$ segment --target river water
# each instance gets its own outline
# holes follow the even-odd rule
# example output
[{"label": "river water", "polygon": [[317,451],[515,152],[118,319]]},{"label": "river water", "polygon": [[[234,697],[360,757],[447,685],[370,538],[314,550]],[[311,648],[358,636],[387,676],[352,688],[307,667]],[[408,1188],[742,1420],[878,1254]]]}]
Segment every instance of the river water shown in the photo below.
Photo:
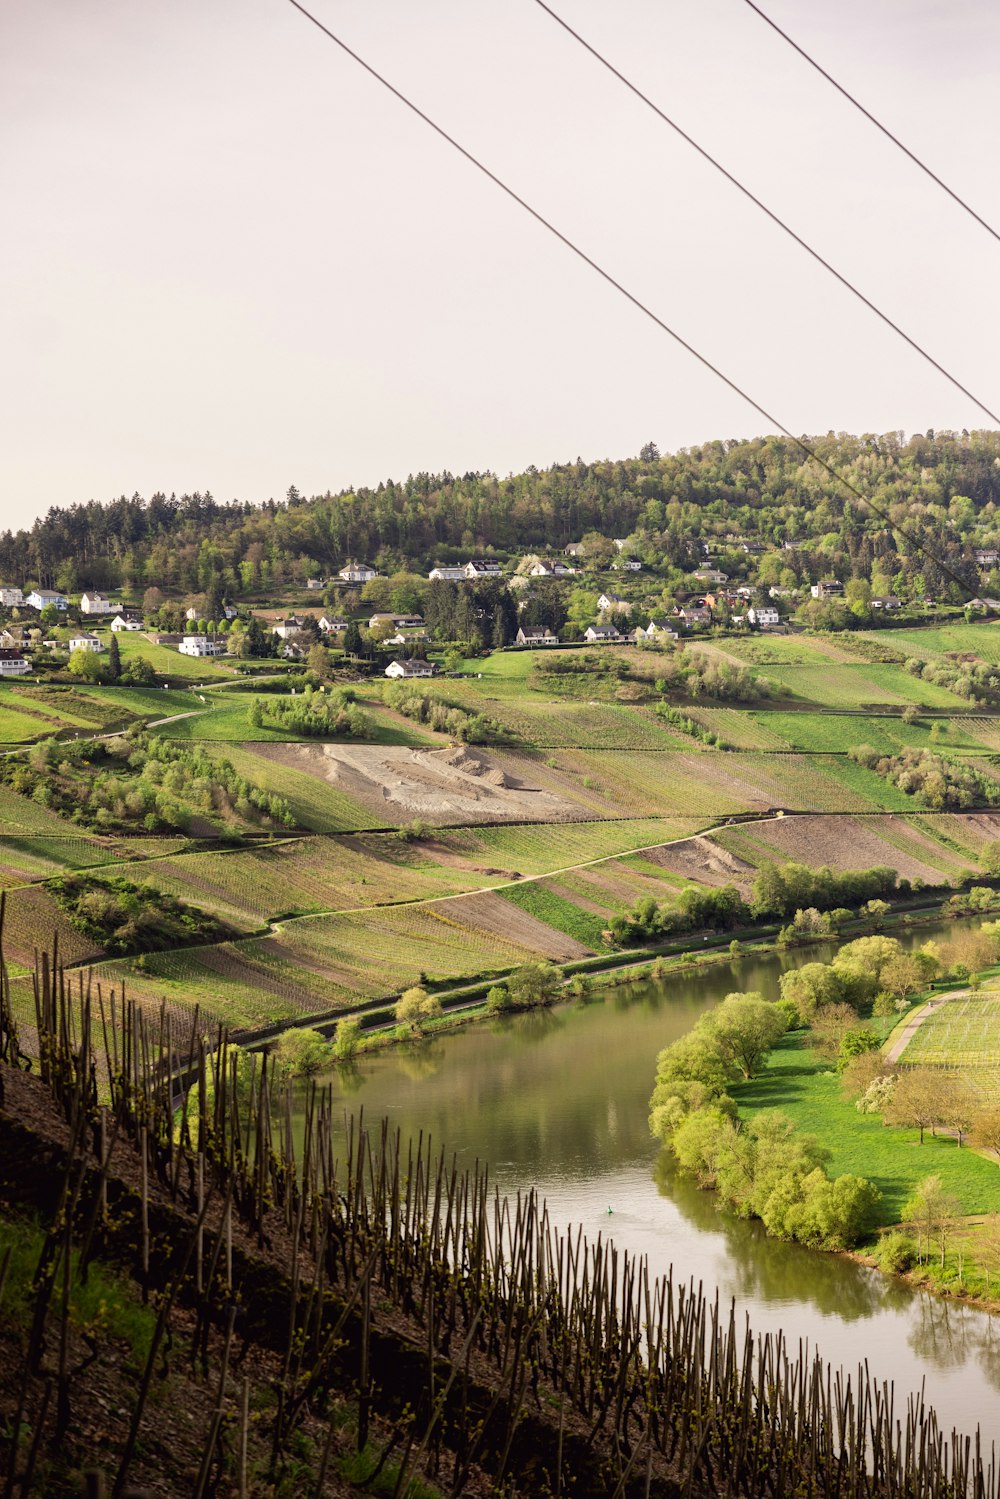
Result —
[{"label": "river water", "polygon": [[[503,1193],[534,1188],[546,1199],[554,1225],[581,1225],[587,1237],[610,1236],[628,1252],[647,1256],[652,1271],[699,1283],[726,1306],[732,1298],[755,1332],[783,1330],[794,1349],[800,1339],[849,1372],[865,1360],[874,1378],[895,1382],[898,1412],[921,1383],[944,1428],[971,1431],[978,1422],[988,1440],[1000,1423],[1000,1319],[920,1292],[849,1260],[770,1240],[758,1226],[718,1212],[714,1197],[678,1177],[646,1126],[657,1051],[689,1030],[698,1017],[729,991],[758,989],[773,996],[781,970],[831,955],[815,947],[787,954],[736,959],[700,971],[611,989],[597,1000],[468,1026],[454,1033],[359,1059],[358,1065],[331,1077],[348,1110],[363,1108],[369,1126],[386,1116],[407,1135],[423,1131],[469,1166],[479,1158]],[[955,933],[957,923],[917,928],[902,937],[906,946]]]}]

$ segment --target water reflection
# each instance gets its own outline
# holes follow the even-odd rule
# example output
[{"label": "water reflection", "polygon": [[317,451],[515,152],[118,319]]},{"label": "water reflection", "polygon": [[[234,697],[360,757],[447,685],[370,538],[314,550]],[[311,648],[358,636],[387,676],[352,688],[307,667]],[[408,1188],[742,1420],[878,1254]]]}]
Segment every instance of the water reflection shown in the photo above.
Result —
[{"label": "water reflection", "polygon": [[[733,1298],[755,1332],[782,1330],[793,1343],[802,1338],[836,1364],[852,1369],[866,1358],[874,1378],[895,1380],[899,1401],[924,1381],[944,1427],[996,1426],[1000,1388],[1000,1332],[992,1319],[967,1307],[930,1298],[847,1259],[768,1239],[758,1226],[718,1212],[713,1196],[678,1178],[647,1132],[647,1108],[658,1050],[684,1033],[729,990],[759,989],[773,995],[784,969],[826,956],[816,948],[761,958],[750,954],[713,967],[605,990],[585,1003],[500,1019],[370,1056],[338,1069],[330,1080],[350,1110],[363,1106],[370,1125],[387,1116],[407,1137],[421,1132],[455,1153],[461,1167],[487,1161],[492,1179],[504,1193],[536,1187],[548,1201],[554,1224],[579,1225],[591,1239],[610,1233],[621,1248],[646,1257],[654,1274],[673,1272],[676,1282],[695,1281],[726,1304]],[[902,937],[909,947],[956,929],[950,923],[939,931],[926,926]]]}]

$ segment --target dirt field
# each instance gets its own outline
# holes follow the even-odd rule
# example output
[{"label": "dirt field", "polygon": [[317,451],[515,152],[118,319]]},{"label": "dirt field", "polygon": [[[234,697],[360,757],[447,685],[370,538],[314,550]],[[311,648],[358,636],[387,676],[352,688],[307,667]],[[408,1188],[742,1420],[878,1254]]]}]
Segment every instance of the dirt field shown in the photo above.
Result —
[{"label": "dirt field", "polygon": [[895,868],[901,877],[937,883],[943,878],[942,864],[959,870],[963,862],[927,836],[909,826],[903,818],[889,814],[875,818],[835,817],[818,814],[787,817],[745,827],[746,836],[755,848],[761,848],[765,856],[772,852],[775,859],[795,861],[815,867],[827,865],[834,869],[855,870],[881,865]]},{"label": "dirt field", "polygon": [[324,780],[388,822],[424,819],[439,825],[463,822],[552,821],[577,820],[584,815],[581,809],[555,793],[544,790],[499,765],[487,753],[464,746],[430,749],[396,746],[274,743],[255,745],[255,751],[266,758]]},{"label": "dirt field", "polygon": [[477,931],[492,934],[547,958],[562,962],[591,955],[592,950],[570,937],[556,930],[493,893],[482,893],[428,906],[428,910],[437,916]]},{"label": "dirt field", "polygon": [[744,892],[749,889],[756,872],[755,867],[734,855],[707,836],[699,836],[682,842],[647,851],[643,857],[684,878],[715,886],[734,884]]}]

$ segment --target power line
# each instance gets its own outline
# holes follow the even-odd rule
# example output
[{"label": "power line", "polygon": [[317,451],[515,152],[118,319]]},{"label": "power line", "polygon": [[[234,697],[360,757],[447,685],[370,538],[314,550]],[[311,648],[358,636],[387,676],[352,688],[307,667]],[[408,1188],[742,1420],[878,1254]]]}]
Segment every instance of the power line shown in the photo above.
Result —
[{"label": "power line", "polygon": [[850,292],[939,373],[995,423],[1000,424],[1000,417],[955,377],[917,341],[902,328],[771,209],[667,114],[603,54],[577,31],[544,0],[534,2],[695,151]]},{"label": "power line", "polygon": [[287,1],[367,73],[512,200],[646,317],[788,439],[795,444],[845,489],[873,511],[915,549],[934,561],[941,571],[967,593],[973,593],[964,579],[919,540],[894,523],[889,514],[825,459],[801,437],[795,434],[736,382],[698,350],[572,240],[539,212],[372,66],[298,0]]},{"label": "power line", "polygon": [[885,136],[929,178],[996,240],[1000,243],[1000,233],[962,198],[855,97],[828,72],[819,63],[752,0],[744,0],[750,8]]}]

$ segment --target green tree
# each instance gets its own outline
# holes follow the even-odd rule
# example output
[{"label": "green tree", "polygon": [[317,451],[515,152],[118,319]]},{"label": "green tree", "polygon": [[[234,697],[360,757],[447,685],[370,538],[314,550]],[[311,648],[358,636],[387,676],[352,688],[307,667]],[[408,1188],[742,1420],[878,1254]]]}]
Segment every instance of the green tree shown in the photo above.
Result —
[{"label": "green tree", "polygon": [[552,1004],[559,995],[561,988],[561,977],[558,969],[551,964],[543,962],[533,962],[521,966],[510,975],[507,985],[510,1001],[516,1008],[527,1008]]},{"label": "green tree", "polygon": [[274,1046],[274,1055],[279,1068],[294,1077],[305,1077],[313,1075],[329,1063],[333,1049],[319,1031],[309,1028],[292,1028],[282,1033]]},{"label": "green tree", "polygon": [[770,1051],[787,1028],[786,1016],[776,1005],[765,1000],[759,992],[731,993],[706,1018],[706,1031],[715,1045],[724,1064],[746,1080],[756,1076]]},{"label": "green tree", "polygon": [[343,647],[346,655],[356,658],[362,654],[363,644],[360,630],[356,621],[350,620],[344,634]]},{"label": "green tree", "polygon": [[117,633],[112,632],[110,642],[106,676],[109,683],[118,683],[122,676],[122,665],[119,642]]}]

